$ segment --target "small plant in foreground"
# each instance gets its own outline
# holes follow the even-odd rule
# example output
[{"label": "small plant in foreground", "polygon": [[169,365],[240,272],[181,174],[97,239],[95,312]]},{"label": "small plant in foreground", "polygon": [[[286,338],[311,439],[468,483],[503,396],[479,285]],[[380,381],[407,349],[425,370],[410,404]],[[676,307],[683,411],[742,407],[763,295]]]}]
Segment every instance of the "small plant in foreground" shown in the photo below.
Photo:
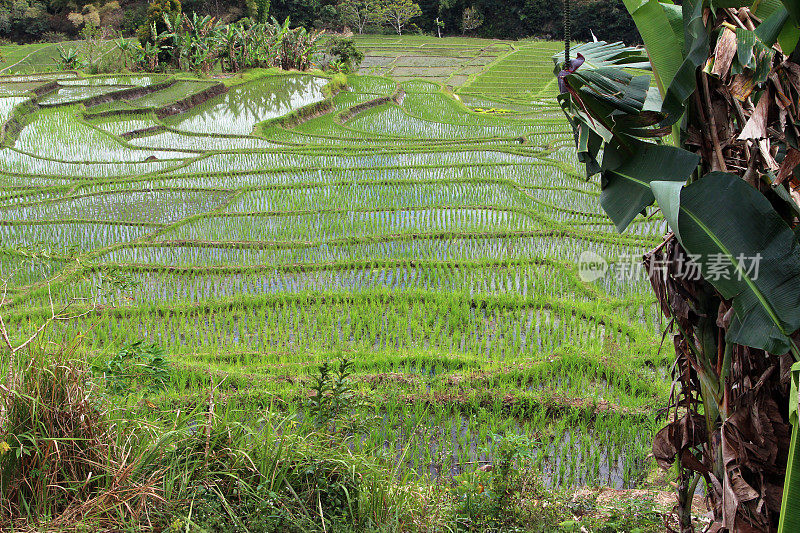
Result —
[{"label": "small plant in foreground", "polygon": [[[0,523],[7,512],[12,516],[32,518],[58,515],[71,507],[76,499],[98,488],[105,478],[101,472],[111,445],[104,411],[91,400],[91,388],[86,380],[86,369],[71,360],[72,352],[44,353],[35,348],[26,358],[14,360],[15,370],[0,386],[0,493],[3,503],[0,509]],[[71,484],[75,480],[81,480],[80,484]]]},{"label": "small plant in foreground", "polygon": [[593,533],[656,533],[664,530],[664,517],[657,509],[652,497],[646,496],[639,499],[627,499],[621,504],[599,510],[595,501],[585,498],[573,499],[568,505],[575,516],[575,519],[565,520],[559,524],[559,531],[574,532],[589,531]]},{"label": "small plant in foreground", "polygon": [[146,344],[142,339],[133,343],[123,346],[119,351],[99,369],[102,373],[107,389],[114,394],[123,394],[134,390],[143,389],[149,392],[156,392],[167,388],[171,378],[167,357],[163,348],[155,344]]},{"label": "small plant in foreground", "polygon": [[531,463],[534,441],[525,434],[501,435],[494,434],[491,446],[486,451],[492,453],[493,463],[454,478],[453,495],[455,499],[455,521],[460,531],[544,531],[561,522],[568,513],[567,509],[558,499],[554,492],[545,488],[540,478],[540,473]]},{"label": "small plant in foreground", "polygon": [[319,366],[318,373],[314,378],[312,386],[312,395],[308,403],[308,408],[316,427],[332,434],[340,431],[347,435],[353,434],[365,428],[368,423],[361,415],[360,410],[366,407],[364,400],[357,395],[350,379],[353,373],[354,362],[346,355],[341,355],[335,365],[326,362]]}]

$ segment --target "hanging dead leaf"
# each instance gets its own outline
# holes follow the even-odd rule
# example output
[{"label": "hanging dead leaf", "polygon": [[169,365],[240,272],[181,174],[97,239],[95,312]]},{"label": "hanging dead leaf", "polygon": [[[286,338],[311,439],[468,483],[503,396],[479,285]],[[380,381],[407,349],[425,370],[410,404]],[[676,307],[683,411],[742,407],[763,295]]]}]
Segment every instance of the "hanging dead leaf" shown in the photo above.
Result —
[{"label": "hanging dead leaf", "polygon": [[753,92],[755,88],[753,77],[751,75],[737,74],[733,79],[729,86],[729,90],[732,95],[741,102],[745,102]]},{"label": "hanging dead leaf", "polygon": [[714,54],[715,59],[713,68],[711,74],[726,79],[730,71],[733,59],[737,52],[737,38],[735,32],[725,27],[717,42],[717,45]]},{"label": "hanging dead leaf", "polygon": [[777,184],[781,184],[787,178],[792,175],[794,171],[800,164],[800,151],[794,148],[790,148],[779,170],[777,180]]},{"label": "hanging dead leaf", "polygon": [[757,140],[767,138],[767,123],[770,101],[769,92],[765,92],[761,97],[753,112],[738,138],[740,140]]},{"label": "hanging dead leaf", "polygon": [[716,322],[717,326],[726,329],[728,328],[734,315],[734,311],[733,307],[729,306],[724,300],[720,304],[717,318]]}]

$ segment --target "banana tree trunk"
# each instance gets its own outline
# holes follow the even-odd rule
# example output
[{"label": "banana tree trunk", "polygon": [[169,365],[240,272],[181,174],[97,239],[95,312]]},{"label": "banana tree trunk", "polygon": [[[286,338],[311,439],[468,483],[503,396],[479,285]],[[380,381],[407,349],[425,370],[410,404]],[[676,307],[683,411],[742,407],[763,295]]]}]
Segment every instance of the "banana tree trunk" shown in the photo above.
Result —
[{"label": "banana tree trunk", "polygon": [[798,420],[798,387],[800,380],[800,363],[795,363],[791,369],[791,390],[789,404],[789,414],[792,425],[792,435],[786,470],[786,477],[784,485],[782,503],[782,510],[778,529],[779,533],[791,533],[800,531],[800,490],[800,448],[797,444],[800,427]]},{"label": "banana tree trunk", "polygon": [[704,279],[687,280],[682,270],[688,259],[678,240],[671,236],[663,246],[647,255],[645,263],[664,314],[672,320],[675,332],[673,339],[676,354],[675,381],[671,401],[670,423],[657,434],[653,444],[653,454],[661,467],[668,468],[677,461],[681,479],[678,488],[678,513],[682,532],[692,531],[690,514],[694,490],[689,480],[698,475],[705,481],[707,502],[716,520],[715,531],[748,532],[776,531],[780,514],[782,489],[788,453],[790,427],[788,419],[788,371],[792,363],[791,355],[779,356],[744,346],[725,343],[725,335],[732,316],[731,307]]}]

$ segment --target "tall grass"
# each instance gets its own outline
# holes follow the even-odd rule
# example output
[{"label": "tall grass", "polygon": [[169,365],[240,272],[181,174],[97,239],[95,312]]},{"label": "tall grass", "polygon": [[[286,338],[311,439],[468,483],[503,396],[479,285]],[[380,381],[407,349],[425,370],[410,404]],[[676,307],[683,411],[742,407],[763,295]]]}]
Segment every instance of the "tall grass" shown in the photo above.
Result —
[{"label": "tall grass", "polygon": [[109,395],[103,383],[83,360],[77,358],[73,345],[52,353],[33,347],[18,358],[10,378],[4,379],[0,397],[0,467],[1,525],[24,524],[55,528],[84,523],[93,528],[164,528],[179,522],[194,532],[196,526],[253,531],[323,531],[340,523],[358,531],[400,530],[402,523],[419,510],[422,496],[414,484],[398,483],[397,472],[363,456],[356,456],[333,436],[311,432],[296,433],[292,419],[275,413],[238,412],[216,403],[213,388],[207,401],[187,410],[153,412],[144,404]]}]

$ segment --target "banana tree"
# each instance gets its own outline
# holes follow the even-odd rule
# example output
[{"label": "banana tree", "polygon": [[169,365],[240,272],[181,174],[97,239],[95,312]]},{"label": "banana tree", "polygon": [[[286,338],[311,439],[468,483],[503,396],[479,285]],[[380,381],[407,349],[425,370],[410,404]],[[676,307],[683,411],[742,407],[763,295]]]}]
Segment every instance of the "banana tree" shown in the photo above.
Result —
[{"label": "banana tree", "polygon": [[208,15],[202,16],[193,13],[191,17],[184,14],[181,29],[184,38],[186,63],[191,69],[207,75],[211,70],[218,57],[223,53],[219,37],[221,30],[216,18]]},{"label": "banana tree", "polygon": [[714,519],[711,531],[800,531],[797,501],[790,498],[800,492],[793,470],[800,466],[790,421],[797,419],[797,395],[790,388],[800,370],[789,371],[800,358],[800,223],[800,103],[800,3],[795,0],[684,0],[678,5],[669,0],[624,0],[644,41],[647,57],[623,45],[600,42],[578,46],[576,59],[554,56],[561,93],[558,99],[574,130],[579,159],[586,164],[587,176],[601,175],[601,204],[620,232],[656,204],[671,228],[663,243],[645,256],[645,265],[663,313],[669,318],[676,358],[669,422],[654,438],[653,454],[661,467],[678,467],[677,510],[681,531],[693,531],[690,512],[695,489],[702,479]]}]

